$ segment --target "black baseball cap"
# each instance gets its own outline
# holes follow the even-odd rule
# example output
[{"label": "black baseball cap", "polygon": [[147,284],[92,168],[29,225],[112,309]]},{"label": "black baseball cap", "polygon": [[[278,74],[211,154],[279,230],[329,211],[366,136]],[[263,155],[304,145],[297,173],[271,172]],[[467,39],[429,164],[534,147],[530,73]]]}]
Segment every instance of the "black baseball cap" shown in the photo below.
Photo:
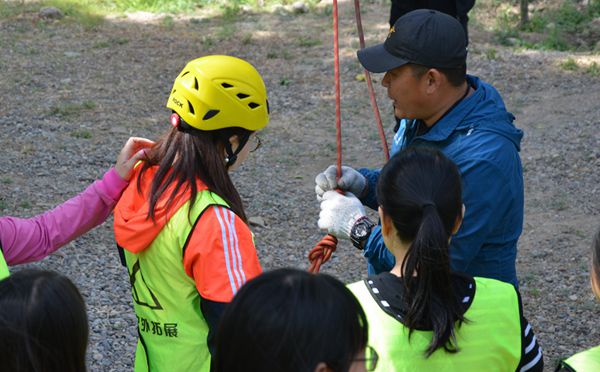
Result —
[{"label": "black baseball cap", "polygon": [[390,30],[384,43],[363,49],[357,52],[358,59],[364,68],[371,72],[379,73],[388,71],[408,63],[416,64],[436,68],[459,68],[466,64],[467,50],[467,40],[465,32],[460,22],[456,19],[444,13],[428,9],[420,9],[409,12],[398,19]]}]

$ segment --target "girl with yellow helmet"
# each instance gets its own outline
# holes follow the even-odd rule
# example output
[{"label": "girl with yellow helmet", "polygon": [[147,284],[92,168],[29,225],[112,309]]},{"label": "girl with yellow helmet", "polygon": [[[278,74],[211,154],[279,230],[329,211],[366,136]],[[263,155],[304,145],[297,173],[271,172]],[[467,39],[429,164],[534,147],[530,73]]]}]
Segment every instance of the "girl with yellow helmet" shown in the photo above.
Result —
[{"label": "girl with yellow helmet", "polygon": [[261,272],[252,236],[240,197],[228,174],[244,161],[251,150],[259,145],[255,132],[266,126],[270,117],[265,84],[256,69],[246,61],[230,56],[213,55],[196,59],[188,63],[176,79],[167,104],[173,112],[171,119],[172,128],[149,150],[147,159],[136,168],[134,183],[127,188],[115,209],[115,237],[130,277],[139,335],[135,364],[135,371],[209,371],[215,325],[224,307],[243,284]]}]

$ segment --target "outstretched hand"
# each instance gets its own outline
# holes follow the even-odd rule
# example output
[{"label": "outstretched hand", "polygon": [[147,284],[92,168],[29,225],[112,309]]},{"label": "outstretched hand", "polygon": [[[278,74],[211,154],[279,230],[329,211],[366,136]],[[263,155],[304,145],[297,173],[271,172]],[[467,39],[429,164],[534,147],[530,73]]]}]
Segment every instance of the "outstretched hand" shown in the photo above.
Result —
[{"label": "outstretched hand", "polygon": [[322,197],[322,201],[320,206],[321,210],[319,217],[318,224],[319,228],[325,230],[339,239],[350,239],[350,232],[356,221],[365,216],[365,210],[360,200],[351,193],[347,192],[343,195],[335,191],[326,191]]},{"label": "outstretched hand", "polygon": [[115,165],[115,169],[121,178],[128,181],[132,175],[135,164],[140,160],[146,158],[146,149],[148,149],[154,145],[153,141],[144,138],[136,137],[130,137],[119,154]]}]

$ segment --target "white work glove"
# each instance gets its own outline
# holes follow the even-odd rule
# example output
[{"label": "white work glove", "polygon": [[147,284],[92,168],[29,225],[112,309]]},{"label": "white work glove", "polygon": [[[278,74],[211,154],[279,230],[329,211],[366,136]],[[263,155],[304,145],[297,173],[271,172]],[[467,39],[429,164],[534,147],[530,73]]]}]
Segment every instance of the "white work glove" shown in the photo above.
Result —
[{"label": "white work glove", "polygon": [[346,166],[342,166],[342,173],[338,183],[336,182],[337,174],[337,166],[331,165],[323,172],[318,174],[315,179],[316,186],[315,187],[315,191],[317,195],[317,200],[321,201],[325,192],[339,188],[343,191],[348,191],[357,196],[362,196],[363,193],[367,184],[367,181],[365,177],[353,168]]},{"label": "white work glove", "polygon": [[322,201],[320,206],[321,210],[319,217],[318,224],[319,228],[340,239],[350,239],[351,230],[357,220],[365,216],[365,210],[360,200],[351,193],[348,192],[343,195],[335,191],[326,191],[322,197]]}]

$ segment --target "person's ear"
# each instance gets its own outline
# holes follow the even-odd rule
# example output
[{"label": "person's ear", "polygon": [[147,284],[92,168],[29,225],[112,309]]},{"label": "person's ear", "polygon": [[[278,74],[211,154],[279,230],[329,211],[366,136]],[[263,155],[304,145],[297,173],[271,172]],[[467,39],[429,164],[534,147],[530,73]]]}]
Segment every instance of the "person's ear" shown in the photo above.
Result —
[{"label": "person's ear", "polygon": [[388,215],[387,216],[381,207],[380,205],[378,208],[378,212],[381,223],[381,232],[383,236],[389,236],[393,227],[391,219]]},{"label": "person's ear", "polygon": [[426,84],[426,93],[431,94],[435,93],[439,88],[442,81],[443,75],[440,71],[434,68],[430,68],[426,73],[424,77]]},{"label": "person's ear", "polygon": [[462,204],[461,212],[456,218],[455,223],[452,230],[452,235],[456,234],[460,227],[462,223],[466,209],[464,204]]},{"label": "person's ear", "polygon": [[236,135],[231,135],[233,136],[229,137],[229,141],[231,145],[231,148],[234,153],[237,151],[237,147],[239,146],[240,140],[239,142],[239,137]]},{"label": "person's ear", "polygon": [[315,371],[316,372],[332,372],[332,369],[327,366],[324,362],[321,362],[316,366]]}]

